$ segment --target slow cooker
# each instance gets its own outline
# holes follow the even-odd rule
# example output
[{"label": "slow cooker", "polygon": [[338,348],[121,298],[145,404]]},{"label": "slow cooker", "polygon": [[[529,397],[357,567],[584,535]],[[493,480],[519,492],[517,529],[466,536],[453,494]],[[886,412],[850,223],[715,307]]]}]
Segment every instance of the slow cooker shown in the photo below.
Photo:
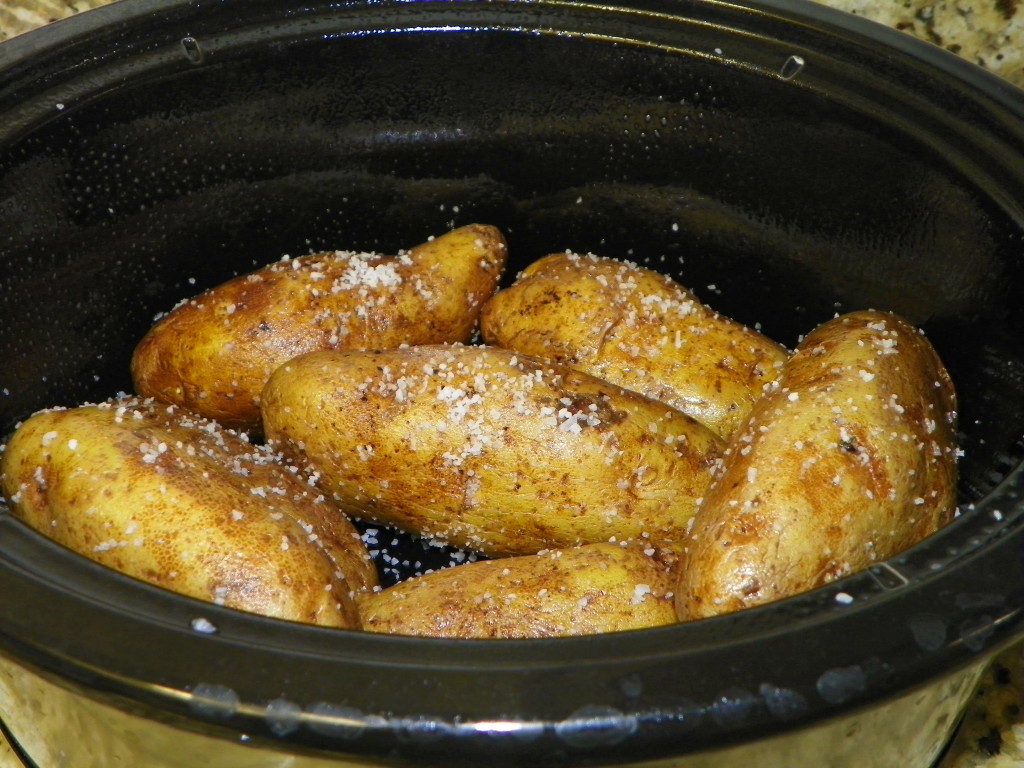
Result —
[{"label": "slow cooker", "polygon": [[[672,274],[711,306],[789,345],[837,312],[870,307],[898,312],[922,328],[945,361],[960,391],[960,514],[950,526],[905,553],[810,593],[735,614],[656,629],[548,640],[451,641],[331,630],[244,614],[172,594],[106,570],[0,513],[0,719],[27,765],[278,766],[931,766],[941,756],[982,673],[995,655],[1024,636],[1023,459],[1024,450],[1024,92],[946,52],[872,23],[800,0],[615,0],[601,4],[560,0],[125,0],[0,44],[0,436],[37,409],[102,400],[130,388],[128,356],[156,314],[204,288],[286,255],[338,248],[393,252],[467,222],[494,223],[510,242],[510,274],[546,253],[569,249],[636,261]],[[449,558],[452,553],[395,537],[392,560]]]}]

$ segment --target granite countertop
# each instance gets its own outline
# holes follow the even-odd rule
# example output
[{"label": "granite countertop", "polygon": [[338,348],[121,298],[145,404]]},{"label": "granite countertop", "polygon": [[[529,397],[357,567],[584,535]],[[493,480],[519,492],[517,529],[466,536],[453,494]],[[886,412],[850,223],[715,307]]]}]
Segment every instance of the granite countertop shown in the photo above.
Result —
[{"label": "granite countertop", "polygon": [[[945,48],[1023,88],[1024,74],[1024,0],[814,0],[823,4],[879,22]],[[1024,768],[1024,718],[1021,713],[1021,692],[1024,686],[1020,648],[1011,648],[998,658],[982,683],[975,701],[967,713],[957,741],[938,768]],[[0,0],[0,41],[53,21],[108,4],[116,0]],[[0,768],[14,767],[18,763],[0,734]]]},{"label": "granite countertop", "polygon": [[880,22],[947,49],[1001,76],[1019,86],[1024,87],[1024,12],[1024,1],[1014,0],[816,0],[823,4]]}]

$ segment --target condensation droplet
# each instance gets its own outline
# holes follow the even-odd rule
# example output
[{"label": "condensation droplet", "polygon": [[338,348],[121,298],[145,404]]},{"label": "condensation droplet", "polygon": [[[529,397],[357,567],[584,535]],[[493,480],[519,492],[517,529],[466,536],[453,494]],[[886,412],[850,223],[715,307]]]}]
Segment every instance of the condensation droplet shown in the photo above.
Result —
[{"label": "condensation droplet", "polygon": [[785,80],[791,80],[801,72],[805,65],[805,61],[803,57],[798,55],[791,55],[783,64],[779,73],[780,77]]},{"label": "condensation droplet", "polygon": [[710,713],[713,720],[722,728],[729,729],[740,726],[754,715],[760,705],[759,698],[749,691],[738,688],[730,688],[719,695],[710,707]]},{"label": "condensation droplet", "polygon": [[375,726],[382,727],[387,724],[381,716],[368,716],[360,710],[346,706],[320,702],[307,709],[310,730],[321,735],[348,740],[353,740],[361,736],[368,727]]},{"label": "condensation droplet", "polygon": [[639,696],[644,692],[644,683],[642,677],[637,674],[629,674],[620,681],[620,687],[624,694],[632,698]]},{"label": "condensation droplet", "polygon": [[867,675],[862,667],[853,664],[853,666],[832,668],[821,674],[817,681],[817,690],[824,700],[831,704],[840,704],[864,692],[867,688]]},{"label": "condensation droplet", "polygon": [[918,646],[926,651],[936,651],[942,649],[947,643],[948,628],[945,620],[941,616],[929,614],[920,614],[911,617],[908,621],[909,628]]},{"label": "condensation droplet", "polygon": [[619,744],[635,733],[638,727],[635,716],[623,712],[615,708],[596,705],[591,705],[580,708],[565,720],[555,725],[555,733],[562,741],[571,746],[582,748],[593,748]]},{"label": "condensation droplet", "polygon": [[991,615],[985,614],[980,616],[967,619],[962,622],[958,628],[960,638],[968,649],[974,652],[978,652],[984,648],[996,630],[996,621]]},{"label": "condensation droplet", "polygon": [[426,715],[408,718],[404,718],[399,721],[399,728],[396,734],[398,740],[421,744],[430,744],[441,740],[450,735],[454,731],[448,722]]},{"label": "condensation droplet", "polygon": [[296,704],[284,699],[276,699],[268,703],[266,710],[266,720],[272,732],[276,735],[282,737],[294,732],[299,728],[303,710]]},{"label": "condensation droplet", "polygon": [[781,720],[791,720],[803,715],[809,708],[806,698],[798,692],[790,689],[778,687],[768,683],[763,683],[759,688],[759,692],[768,710],[772,715]]},{"label": "condensation droplet", "polygon": [[194,64],[201,64],[205,59],[205,52],[196,39],[192,37],[184,37],[181,41],[182,48],[187,58]]},{"label": "condensation droplet", "polygon": [[190,702],[190,707],[195,711],[205,716],[228,717],[234,714],[239,706],[240,700],[238,694],[232,689],[222,685],[201,683],[193,688]]}]

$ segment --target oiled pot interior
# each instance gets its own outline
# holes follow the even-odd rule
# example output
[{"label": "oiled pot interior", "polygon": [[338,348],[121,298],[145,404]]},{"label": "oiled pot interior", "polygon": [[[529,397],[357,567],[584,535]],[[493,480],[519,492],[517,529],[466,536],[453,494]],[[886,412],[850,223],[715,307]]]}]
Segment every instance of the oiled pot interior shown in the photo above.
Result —
[{"label": "oiled pot interior", "polygon": [[[919,63],[902,63],[905,73],[874,69],[873,47],[849,64],[844,58],[858,40],[805,32],[779,40],[779,19],[766,18],[762,36],[696,20],[674,23],[633,11],[609,22],[535,3],[455,4],[463,9],[419,9],[448,3],[398,4],[385,20],[334,6],[308,18],[283,15],[274,23],[216,15],[187,17],[182,3],[165,3],[172,11],[134,31],[98,33],[64,53],[46,47],[35,60],[9,63],[0,96],[0,211],[0,435],[38,408],[100,400],[130,388],[128,357],[157,314],[204,288],[284,256],[334,248],[395,252],[462,223],[490,222],[506,232],[513,257],[507,279],[536,257],[565,249],[633,260],[671,273],[713,307],[789,345],[835,313],[864,308],[895,310],[923,328],[944,359],[960,392],[962,499],[965,509],[985,498],[1017,463],[1024,422],[1024,215],[1024,175],[1020,138],[1007,135],[999,105],[970,101],[970,89]],[[548,701],[529,699],[542,718]],[[269,17],[270,3],[250,5]]]}]

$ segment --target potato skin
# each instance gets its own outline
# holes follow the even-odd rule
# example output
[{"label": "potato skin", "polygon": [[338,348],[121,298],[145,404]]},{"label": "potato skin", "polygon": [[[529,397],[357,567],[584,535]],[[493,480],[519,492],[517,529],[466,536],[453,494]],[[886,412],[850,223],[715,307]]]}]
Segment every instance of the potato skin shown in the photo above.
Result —
[{"label": "potato skin", "polygon": [[451,638],[530,638],[592,634],[669,625],[676,621],[670,592],[674,579],[670,569],[637,547],[624,547],[617,544],[601,543],[560,550],[548,550],[537,554],[463,564],[410,579],[381,591],[360,594],[358,603],[364,629],[370,632]]},{"label": "potato skin", "polygon": [[95,561],[139,579],[185,595],[268,616],[328,626],[352,628],[360,626],[352,593],[378,585],[376,571],[355,528],[301,476],[293,473],[268,452],[179,408],[130,399],[63,410],[42,411],[27,419],[13,435],[0,462],[0,482],[13,514],[50,538]]},{"label": "potato skin", "polygon": [[676,545],[708,484],[722,448],[721,440],[699,423],[665,405],[567,367],[494,348],[423,346],[376,352],[339,351],[311,353],[289,361],[274,373],[263,393],[264,428],[270,443],[295,459],[305,456],[326,491],[350,514],[491,555],[513,555],[617,539],[647,538],[661,548]]},{"label": "potato skin", "polygon": [[670,277],[628,262],[588,255],[564,253],[550,255],[528,266],[511,286],[499,292],[486,303],[481,313],[481,333],[486,343],[563,363],[668,404],[696,418],[724,438],[729,436],[744,420],[766,385],[774,381],[788,353],[782,346],[755,331],[712,311]]},{"label": "potato skin", "polygon": [[696,516],[675,592],[678,617],[685,620],[729,612],[803,592],[862,569],[906,549],[946,524],[955,513],[957,476],[955,435],[956,397],[952,382],[933,348],[919,331],[893,314],[862,310],[828,321],[805,338],[785,367],[777,387],[758,402],[746,426],[731,440],[723,467]]},{"label": "potato skin", "polygon": [[494,293],[505,265],[507,248],[501,232],[488,225],[466,225],[396,256],[335,251],[282,260],[215,287],[182,304],[160,319],[138,344],[130,366],[137,394],[182,406],[231,428],[259,431],[259,395],[272,370],[293,356],[318,349],[380,349],[416,344],[466,342],[476,328],[481,304]]}]

